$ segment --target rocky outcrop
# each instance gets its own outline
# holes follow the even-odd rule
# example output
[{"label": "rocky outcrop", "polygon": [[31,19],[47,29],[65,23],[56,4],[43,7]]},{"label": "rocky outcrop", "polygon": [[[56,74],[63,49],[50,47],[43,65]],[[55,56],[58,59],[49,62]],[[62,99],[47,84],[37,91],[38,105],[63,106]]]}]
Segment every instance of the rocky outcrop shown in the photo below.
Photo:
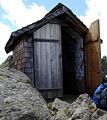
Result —
[{"label": "rocky outcrop", "polygon": [[79,96],[72,104],[68,103],[65,102],[60,100],[57,97],[54,102],[48,105],[52,116],[51,119],[52,120],[107,120],[107,111],[102,110],[96,107],[95,103],[92,100],[89,96],[88,94],[83,94]]},{"label": "rocky outcrop", "polygon": [[54,102],[48,104],[48,107],[46,102],[41,95],[36,89],[32,87],[30,79],[23,73],[14,69],[13,69],[6,67],[6,68],[0,69],[0,120],[107,120],[107,111],[97,108],[95,104],[89,96],[88,94],[81,94],[73,103],[69,103],[65,101],[63,101],[57,98],[54,101]]},{"label": "rocky outcrop", "polygon": [[14,67],[13,62],[13,56],[11,55],[9,55],[5,61],[0,65],[0,68],[10,67]]},{"label": "rocky outcrop", "polygon": [[47,107],[47,104],[38,91],[30,85],[30,79],[23,73],[19,71],[13,69],[7,68],[3,68],[5,69],[0,69],[0,120],[46,120],[50,119],[50,113]]}]

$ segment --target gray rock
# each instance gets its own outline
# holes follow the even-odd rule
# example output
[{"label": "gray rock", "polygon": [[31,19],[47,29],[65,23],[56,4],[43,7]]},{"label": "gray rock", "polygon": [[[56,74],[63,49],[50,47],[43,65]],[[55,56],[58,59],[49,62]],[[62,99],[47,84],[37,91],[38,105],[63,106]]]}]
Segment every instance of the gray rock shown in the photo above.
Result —
[{"label": "gray rock", "polygon": [[81,107],[83,106],[76,108],[76,109],[71,118],[71,120],[81,119],[84,120],[89,120],[90,118],[91,113],[87,107]]},{"label": "gray rock", "polygon": [[97,108],[95,104],[89,96],[88,94],[82,94],[72,103],[68,103],[57,98],[55,99],[53,103],[48,104],[48,108],[47,105],[47,103],[45,101],[42,97],[40,93],[36,89],[32,87],[30,79],[24,74],[21,72],[7,67],[3,69],[0,69],[0,120],[107,120],[107,111]]},{"label": "gray rock", "polygon": [[10,67],[14,67],[13,62],[13,56],[11,55],[9,55],[5,61],[0,65],[0,68]]},{"label": "gray rock", "polygon": [[[95,109],[97,110],[92,114],[91,119],[91,120],[107,120],[107,115],[107,111],[103,110],[98,108],[99,109]],[[106,118],[106,119],[105,119],[105,118]]]},{"label": "gray rock", "polygon": [[67,115],[66,110],[65,112],[66,107],[70,105],[70,104],[57,98],[56,98],[52,104],[48,104],[49,107],[50,105],[52,106],[48,108],[50,108],[51,116],[52,114],[51,120],[66,120],[68,118]]},{"label": "gray rock", "polygon": [[3,69],[0,69],[0,120],[49,120],[50,118],[50,113],[48,109],[47,105],[45,101],[42,97],[40,93],[34,88],[30,85],[30,80],[26,75],[19,71],[13,69],[7,68]]},{"label": "gray rock", "polygon": [[[53,116],[52,115],[51,120],[96,120],[94,119],[102,120],[106,120],[107,112],[103,110],[97,108],[95,104],[89,96],[88,94],[81,94],[74,102],[70,104],[65,102],[58,99],[55,99],[55,100],[52,105],[54,109],[55,108],[57,110]],[[52,111],[54,110],[52,109],[51,109]]]},{"label": "gray rock", "polygon": [[97,120],[107,120],[107,114],[106,114],[102,116]]},{"label": "gray rock", "polygon": [[57,98],[56,98],[53,103],[52,105],[52,109],[57,109],[58,111],[63,109],[64,108],[68,105],[70,105],[70,104]]}]

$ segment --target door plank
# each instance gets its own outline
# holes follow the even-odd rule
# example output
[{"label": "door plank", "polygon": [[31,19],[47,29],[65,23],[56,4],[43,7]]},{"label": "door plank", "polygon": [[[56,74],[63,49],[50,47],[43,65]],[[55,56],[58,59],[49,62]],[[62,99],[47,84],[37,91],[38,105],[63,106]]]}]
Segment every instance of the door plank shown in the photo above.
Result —
[{"label": "door plank", "polygon": [[100,44],[100,35],[99,20],[96,20],[96,21],[92,23],[86,36],[85,41],[85,58],[86,74],[86,84],[88,93],[92,94],[94,91],[99,85],[102,81],[101,72],[102,68],[101,70],[101,55],[100,51],[101,53]]}]

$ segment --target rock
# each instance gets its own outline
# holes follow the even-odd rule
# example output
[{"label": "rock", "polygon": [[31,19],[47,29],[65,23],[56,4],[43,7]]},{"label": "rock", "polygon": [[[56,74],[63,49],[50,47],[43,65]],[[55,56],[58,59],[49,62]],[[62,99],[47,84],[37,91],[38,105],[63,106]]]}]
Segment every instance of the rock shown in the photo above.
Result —
[{"label": "rock", "polygon": [[69,107],[68,110],[69,116],[67,117],[70,117],[69,120],[81,119],[84,120],[89,120],[91,115],[94,110],[96,110],[96,106],[88,95],[89,94],[84,94],[80,95]]},{"label": "rock", "polygon": [[107,120],[107,114],[106,114],[102,116],[97,120]]},{"label": "rock", "polygon": [[[103,110],[98,108],[99,109],[95,109],[97,110],[92,114],[91,119],[92,120],[107,120],[107,115],[107,111]],[[105,117],[106,119],[104,119]]]},{"label": "rock", "polygon": [[56,98],[53,103],[52,105],[52,109],[57,109],[58,111],[63,109],[64,108],[68,105],[70,104],[68,103],[57,98]]},{"label": "rock", "polygon": [[82,94],[72,103],[68,103],[57,98],[54,101],[54,102],[47,104],[41,95],[36,89],[32,87],[30,79],[23,73],[21,72],[11,68],[5,67],[6,68],[0,69],[0,120],[107,120],[107,111],[97,108],[97,107],[88,94]]},{"label": "rock", "polygon": [[81,119],[84,120],[89,120],[90,118],[91,113],[87,107],[81,107],[83,106],[76,108],[76,109],[72,116],[71,115],[71,120]]},{"label": "rock", "polygon": [[50,113],[48,109],[47,104],[39,92],[34,88],[30,84],[30,79],[23,73],[19,71],[9,68],[3,68],[5,69],[0,69],[0,120],[50,120]]},{"label": "rock", "polygon": [[64,109],[62,110],[57,112],[55,119],[56,120],[67,120],[68,118],[67,114]]},{"label": "rock", "polygon": [[51,112],[55,110],[53,109],[52,108],[55,108],[56,111],[55,112],[51,118],[51,120],[98,120],[96,119],[101,120],[107,120],[107,111],[102,110],[97,108],[95,104],[89,96],[88,94],[82,94],[72,103],[71,104],[60,100],[59,99],[55,99],[55,100],[51,106]]},{"label": "rock", "polygon": [[15,66],[13,64],[13,56],[11,55],[9,55],[5,61],[0,65],[0,68],[11,67]]},{"label": "rock", "polygon": [[52,105],[51,106],[50,108],[49,106],[51,114],[53,117],[52,116],[51,120],[66,120],[68,118],[65,110],[67,106],[71,105],[70,104],[57,98],[56,98],[53,103],[48,105],[48,106]]}]

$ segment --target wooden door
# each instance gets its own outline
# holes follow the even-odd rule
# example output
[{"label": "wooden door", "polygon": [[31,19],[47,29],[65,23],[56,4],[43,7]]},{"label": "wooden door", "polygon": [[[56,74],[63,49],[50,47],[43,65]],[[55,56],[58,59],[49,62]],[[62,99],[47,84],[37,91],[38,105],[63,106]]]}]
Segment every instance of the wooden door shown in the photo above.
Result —
[{"label": "wooden door", "polygon": [[102,81],[101,74],[101,55],[100,51],[101,53],[100,44],[100,35],[99,20],[96,20],[96,21],[92,23],[86,36],[85,43],[85,58],[86,74],[86,84],[87,90],[89,94],[92,94],[97,87],[99,86]]},{"label": "wooden door", "polygon": [[35,84],[38,89],[44,91],[58,91],[62,90],[62,64],[61,47],[61,43],[60,30],[60,25],[50,24],[48,24],[44,26],[36,31],[35,30],[34,37],[34,53],[35,71]]},{"label": "wooden door", "polygon": [[61,69],[60,56],[58,50],[59,52],[59,45],[58,41],[54,41],[53,43],[52,41],[46,42],[44,39],[44,43],[42,40],[42,42],[38,41],[34,43],[35,49],[35,72],[36,86],[39,90],[60,89],[61,82],[61,78],[60,73]]}]

